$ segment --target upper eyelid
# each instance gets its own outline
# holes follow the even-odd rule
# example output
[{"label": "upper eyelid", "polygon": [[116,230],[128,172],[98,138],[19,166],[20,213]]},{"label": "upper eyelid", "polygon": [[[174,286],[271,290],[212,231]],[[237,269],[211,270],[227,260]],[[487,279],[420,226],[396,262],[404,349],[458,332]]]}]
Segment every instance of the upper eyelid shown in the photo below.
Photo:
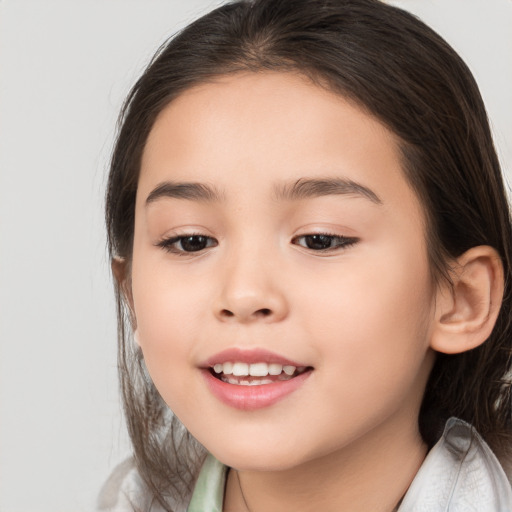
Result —
[{"label": "upper eyelid", "polygon": [[177,233],[165,234],[160,237],[154,245],[157,245],[161,243],[173,241],[177,241],[184,238],[191,237],[202,237],[216,240],[216,238],[210,235],[203,232],[197,231],[190,231],[192,232]]},{"label": "upper eyelid", "polygon": [[335,238],[350,238],[344,235],[330,232],[326,231],[320,231],[316,232],[314,231],[312,232],[306,232],[301,234],[293,235],[292,239],[309,236],[325,236]]},{"label": "upper eyelid", "polygon": [[193,237],[200,237],[216,241],[219,241],[214,237],[200,233],[191,233],[189,234],[184,234],[164,236],[157,241],[156,244],[157,245],[164,243],[173,243],[177,242],[182,239]]},{"label": "upper eyelid", "polygon": [[336,238],[350,240],[359,240],[359,237],[355,236],[348,235],[340,233],[336,233],[328,231],[309,231],[301,234],[297,234],[292,237],[292,241],[294,239],[310,236],[324,236],[332,238]]}]

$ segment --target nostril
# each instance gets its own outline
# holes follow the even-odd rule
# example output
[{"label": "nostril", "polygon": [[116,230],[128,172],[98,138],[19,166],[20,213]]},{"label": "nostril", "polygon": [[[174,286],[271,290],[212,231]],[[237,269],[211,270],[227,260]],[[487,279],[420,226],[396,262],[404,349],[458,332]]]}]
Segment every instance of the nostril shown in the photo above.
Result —
[{"label": "nostril", "polygon": [[255,310],[251,311],[239,310],[241,311],[236,310],[232,311],[227,309],[221,309],[219,313],[220,317],[226,320],[236,317],[242,321],[246,321],[265,318],[272,317],[273,313],[273,310],[268,308],[262,308]]}]

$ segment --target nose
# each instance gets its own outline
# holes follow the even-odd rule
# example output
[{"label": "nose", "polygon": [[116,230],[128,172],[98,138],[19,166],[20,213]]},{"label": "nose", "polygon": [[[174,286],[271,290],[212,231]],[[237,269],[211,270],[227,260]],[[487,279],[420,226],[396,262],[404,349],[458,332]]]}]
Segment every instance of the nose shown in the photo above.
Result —
[{"label": "nose", "polygon": [[264,255],[256,255],[253,250],[251,254],[239,254],[231,258],[224,271],[220,275],[219,295],[215,305],[215,315],[221,321],[225,322],[244,323],[263,322],[268,323],[281,321],[288,315],[289,309],[287,300],[278,277],[280,272],[275,262],[271,262],[269,257]]}]

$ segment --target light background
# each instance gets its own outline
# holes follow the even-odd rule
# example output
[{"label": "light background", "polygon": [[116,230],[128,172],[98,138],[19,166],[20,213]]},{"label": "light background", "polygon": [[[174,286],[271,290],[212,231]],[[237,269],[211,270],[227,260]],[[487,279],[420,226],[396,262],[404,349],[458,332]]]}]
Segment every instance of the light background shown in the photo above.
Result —
[{"label": "light background", "polygon": [[[0,512],[60,512],[93,510],[96,494],[110,470],[129,453],[117,392],[114,303],[103,225],[103,200],[107,162],[111,150],[117,113],[124,97],[154,51],[166,37],[219,2],[210,0],[59,0],[0,0]],[[479,83],[490,114],[502,164],[512,178],[512,0],[403,0],[393,2],[418,14],[449,41],[468,63]]]}]

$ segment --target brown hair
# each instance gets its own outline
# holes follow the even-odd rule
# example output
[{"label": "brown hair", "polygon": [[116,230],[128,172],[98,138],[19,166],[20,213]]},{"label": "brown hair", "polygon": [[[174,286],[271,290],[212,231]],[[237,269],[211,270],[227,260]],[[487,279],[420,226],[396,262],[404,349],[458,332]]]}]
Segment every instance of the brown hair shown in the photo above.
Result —
[{"label": "brown hair", "polygon": [[[421,200],[428,218],[428,251],[435,279],[447,278],[447,262],[475,245],[490,245],[499,252],[505,271],[505,291],[502,308],[492,334],[482,346],[458,355],[438,354],[426,390],[419,419],[421,434],[430,446],[436,441],[446,418],[453,415],[472,423],[499,455],[510,445],[511,401],[509,377],[511,346],[511,226],[508,204],[483,102],[474,79],[464,62],[441,37],[409,13],[375,0],[241,0],[224,5],[197,20],[162,47],[129,94],[121,114],[119,134],[113,154],[107,192],[106,218],[111,256],[130,260],[133,241],[135,199],[141,158],[147,138],[155,120],[164,107],[186,89],[220,75],[245,71],[294,71],[355,102],[394,132],[400,138],[404,173]],[[165,496],[187,496],[204,452],[171,415],[145,372],[142,356],[127,339],[127,311],[122,295],[117,287],[119,331],[119,366],[125,411],[139,471],[157,501],[171,511]]]}]

